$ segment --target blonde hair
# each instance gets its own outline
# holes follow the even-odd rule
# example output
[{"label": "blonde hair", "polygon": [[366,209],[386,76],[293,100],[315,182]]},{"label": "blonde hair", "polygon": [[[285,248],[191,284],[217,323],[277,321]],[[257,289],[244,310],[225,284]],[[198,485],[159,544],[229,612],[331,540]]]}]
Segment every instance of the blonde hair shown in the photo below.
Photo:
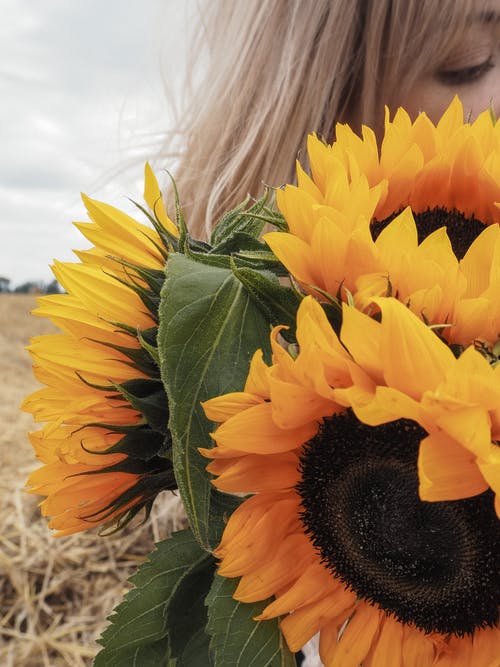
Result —
[{"label": "blonde hair", "polygon": [[248,194],[260,196],[264,184],[279,186],[294,179],[296,157],[304,158],[304,141],[309,132],[314,131],[331,141],[336,123],[348,121],[357,128],[364,122],[380,128],[384,104],[389,104],[411,87],[417,76],[444,58],[460,37],[474,0],[213,0],[207,0],[200,32],[190,51],[208,60],[201,85],[194,87],[185,103],[177,129],[182,138],[183,150],[175,176],[188,223],[195,237],[206,236],[222,213],[239,203]]}]

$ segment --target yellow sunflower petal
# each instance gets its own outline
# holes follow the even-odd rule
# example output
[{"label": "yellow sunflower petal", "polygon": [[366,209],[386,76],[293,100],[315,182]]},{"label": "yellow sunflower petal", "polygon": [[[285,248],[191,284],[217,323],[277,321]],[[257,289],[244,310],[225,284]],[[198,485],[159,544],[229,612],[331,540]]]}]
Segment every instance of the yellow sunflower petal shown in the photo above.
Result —
[{"label": "yellow sunflower petal", "polygon": [[[207,466],[207,470],[218,477],[212,482],[216,488],[229,493],[256,493],[284,489],[292,489],[299,482],[300,478],[298,471],[298,461],[296,455],[291,453],[264,456],[250,455],[234,459],[216,459]],[[209,449],[207,453],[210,457],[212,453]]]},{"label": "yellow sunflower petal", "polygon": [[180,236],[176,226],[166,213],[165,207],[157,181],[153,171],[148,163],[145,164],[145,178],[144,199],[150,208],[167,231],[175,237]]},{"label": "yellow sunflower petal", "polygon": [[477,456],[484,455],[489,449],[491,441],[491,423],[487,411],[482,407],[465,407],[462,409],[451,411],[445,411],[435,419],[435,423],[444,432],[465,448]]},{"label": "yellow sunflower petal", "polygon": [[497,514],[500,518],[500,508],[498,505],[498,501],[500,497],[500,456],[498,450],[498,445],[492,445],[491,450],[491,456],[485,461],[479,460],[477,464],[482,475],[496,495],[496,504]]},{"label": "yellow sunflower petal", "polygon": [[438,384],[443,378],[446,372],[454,364],[454,357],[449,347],[440,341],[435,333],[402,304],[395,299],[389,298],[378,298],[373,301],[379,306],[382,312],[380,358],[386,383],[414,398],[418,398],[425,390]]},{"label": "yellow sunflower petal", "polygon": [[301,548],[304,542],[304,537],[300,534],[286,536],[279,546],[275,553],[268,557],[264,566],[249,568],[249,572],[243,575],[233,597],[243,602],[251,602],[268,598],[274,591],[279,590],[293,582],[311,561],[311,554]]},{"label": "yellow sunflower petal", "polygon": [[431,637],[405,624],[403,631],[404,642],[403,647],[403,658],[402,667],[432,667],[435,656],[435,649],[433,641]]},{"label": "yellow sunflower petal", "polygon": [[209,420],[217,422],[223,422],[242,410],[262,403],[262,399],[254,394],[243,392],[233,392],[233,393],[207,400],[202,405]]},{"label": "yellow sunflower petal", "polygon": [[[140,223],[116,208],[83,196],[91,222],[76,225],[95,246],[78,254],[81,263],[55,263],[54,274],[68,293],[43,297],[36,314],[50,319],[64,332],[33,338],[29,350],[34,362],[33,370],[36,377],[46,387],[35,392],[23,402],[23,407],[46,426],[29,435],[37,457],[44,465],[31,474],[28,481],[31,492],[46,496],[41,505],[43,514],[52,516],[48,526],[57,530],[57,535],[67,535],[102,524],[125,523],[131,516],[151,502],[160,490],[171,487],[168,473],[172,463],[165,460],[160,473],[157,455],[145,461],[141,451],[137,455],[121,442],[128,434],[141,431],[146,440],[159,441],[158,432],[151,438],[153,430],[133,397],[136,391],[160,392],[155,360],[143,346],[136,329],[147,330],[150,337],[157,324],[158,314],[154,304],[159,295],[159,285],[139,275],[143,271],[148,275],[161,277],[168,250],[158,231]],[[104,453],[112,447],[115,453]]]},{"label": "yellow sunflower petal", "polygon": [[269,398],[269,384],[267,375],[268,371],[268,367],[264,362],[262,350],[257,350],[254,354],[251,361],[249,372],[245,385],[245,392],[258,395],[264,398]]},{"label": "yellow sunflower petal", "polygon": [[292,236],[282,232],[270,232],[263,235],[263,238],[269,246],[278,259],[285,264],[292,274],[300,281],[312,286],[317,285],[321,285],[321,278],[308,244],[298,237]]},{"label": "yellow sunflower petal", "polygon": [[470,497],[483,492],[488,486],[484,478],[480,473],[475,463],[475,457],[468,451],[459,446],[452,440],[441,435],[431,435],[422,440],[419,451],[418,466],[420,483],[419,488],[420,497],[424,500],[431,501],[447,501]]},{"label": "yellow sunflower petal", "polygon": [[[255,564],[266,560],[269,567],[279,549],[288,538],[287,534],[293,521],[293,509],[296,504],[294,499],[284,498],[263,511],[254,525],[254,529],[262,534],[267,539],[255,540],[251,532],[239,540],[239,550],[233,549],[225,555],[219,567],[220,576],[230,577],[240,573],[254,576]],[[243,596],[246,585],[242,584],[240,591]],[[274,543],[274,549],[270,547]]]},{"label": "yellow sunflower petal", "polygon": [[313,436],[317,428],[315,424],[307,423],[295,428],[285,429],[279,428],[273,420],[273,408],[270,402],[253,406],[229,419],[221,425],[213,435],[218,447],[226,447],[244,452],[251,453],[273,454],[292,450]]},{"label": "yellow sunflower petal", "polygon": [[256,617],[256,620],[264,620],[274,618],[299,609],[309,605],[324,597],[325,591],[332,587],[332,581],[331,577],[322,566],[317,563],[310,564],[292,586],[280,595],[276,596],[275,600],[266,606],[264,610],[260,615]]},{"label": "yellow sunflower petal", "polygon": [[500,628],[493,628],[484,631],[480,631],[475,634],[472,641],[474,653],[474,667],[497,667],[499,663]]},{"label": "yellow sunflower petal", "polygon": [[[288,186],[283,190],[276,190],[276,200],[279,208],[287,218],[289,229],[300,238],[308,244],[311,240],[312,234],[318,219],[318,214],[315,205],[319,202],[307,192],[293,186]],[[268,235],[264,235],[264,239],[268,242]]]},{"label": "yellow sunflower petal", "polygon": [[77,294],[82,304],[99,317],[112,322],[118,322],[128,324],[135,327],[147,328],[153,326],[154,322],[150,314],[146,312],[146,308],[135,292],[112,277],[102,272],[100,268],[86,265],[55,262],[53,272],[60,283],[71,293]]},{"label": "yellow sunflower petal", "polygon": [[383,370],[380,363],[379,353],[381,342],[381,325],[373,319],[365,315],[354,308],[344,305],[342,311],[342,319],[341,340],[348,349],[357,364],[370,374],[374,381],[380,384],[383,382]]},{"label": "yellow sunflower petal", "polygon": [[336,616],[340,613],[345,612],[353,603],[353,595],[346,591],[342,594],[337,594],[325,595],[322,599],[300,608],[285,617],[280,623],[280,627],[289,647],[293,651],[297,651],[314,636],[329,619]]},{"label": "yellow sunflower petal", "polygon": [[390,274],[398,270],[402,270],[402,262],[407,261],[406,254],[415,249],[418,243],[418,238],[416,225],[410,208],[406,207],[403,212],[396,217],[380,234],[376,242],[376,246],[381,255],[383,263],[389,268]]},{"label": "yellow sunflower petal", "polygon": [[373,607],[364,603],[360,603],[357,607],[355,612],[349,621],[338,643],[334,648],[329,657],[329,667],[358,667],[370,650],[373,641],[379,628],[380,618],[380,613]]},{"label": "yellow sunflower petal", "polygon": [[342,405],[351,407],[360,421],[371,426],[376,426],[400,418],[411,419],[418,422],[420,415],[419,404],[405,394],[392,388],[380,386],[373,392],[364,390],[357,386],[344,389],[336,389],[334,398]]},{"label": "yellow sunflower petal", "polygon": [[[137,256],[135,253],[139,253],[139,257],[147,248],[151,253],[151,257],[156,258],[155,264],[160,260],[161,256],[156,246],[160,240],[156,231],[147,226],[137,222],[135,219],[109,204],[92,199],[83,194],[82,199],[91,220],[96,226],[106,232],[114,232],[123,238],[128,240],[133,254],[126,258],[133,262]],[[96,250],[102,251],[103,249],[99,240],[96,244]],[[146,266],[151,262],[150,258]]]},{"label": "yellow sunflower petal", "polygon": [[475,296],[479,296],[489,287],[492,268],[498,263],[493,262],[493,257],[498,257],[500,241],[500,230],[498,224],[488,226],[475,240],[474,240],[460,263],[461,270],[467,279],[467,292],[466,296],[470,297]]},{"label": "yellow sunflower petal", "polygon": [[401,667],[403,656],[403,625],[399,622],[387,616],[381,626],[381,630],[371,656],[371,667]]},{"label": "yellow sunflower petal", "polygon": [[462,104],[458,96],[454,95],[452,101],[441,117],[437,124],[437,133],[439,136],[441,143],[447,142],[454,133],[463,126],[464,113]]},{"label": "yellow sunflower petal", "polygon": [[281,429],[295,429],[319,420],[323,417],[333,413],[338,409],[333,400],[325,398],[312,389],[299,383],[284,382],[271,374],[270,379],[272,403],[272,414],[274,423]]}]

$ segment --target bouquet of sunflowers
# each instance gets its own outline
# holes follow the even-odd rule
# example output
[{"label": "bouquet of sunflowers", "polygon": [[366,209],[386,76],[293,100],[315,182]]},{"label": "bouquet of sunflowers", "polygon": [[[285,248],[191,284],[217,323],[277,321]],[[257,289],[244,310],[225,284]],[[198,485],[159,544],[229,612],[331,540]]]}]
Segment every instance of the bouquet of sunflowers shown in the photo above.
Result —
[{"label": "bouquet of sunflowers", "polygon": [[85,199],[90,221],[77,226],[94,247],[78,254],[79,263],[55,263],[54,274],[67,293],[41,298],[37,314],[51,319],[62,332],[33,340],[31,349],[36,377],[46,386],[26,399],[25,406],[45,427],[30,435],[41,466],[29,479],[30,490],[45,497],[40,507],[58,536],[101,525],[105,530],[119,528],[140,511],[148,513],[159,491],[179,489],[190,526],[159,544],[133,578],[135,586],[112,615],[94,666],[256,667],[295,666],[295,653],[319,632],[319,656],[326,667],[499,667],[500,663],[500,153],[500,125],[486,111],[472,123],[464,123],[462,106],[456,98],[436,126],[422,113],[413,123],[403,109],[387,119],[381,143],[367,126],[359,137],[347,125],[339,125],[332,146],[311,135],[308,144],[310,175],[297,165],[298,184],[276,191],[276,208],[269,198],[244,202],[221,219],[207,242],[191,238],[177,196],[175,221],[168,217],[156,179],[146,166],[144,224],[105,204]]}]

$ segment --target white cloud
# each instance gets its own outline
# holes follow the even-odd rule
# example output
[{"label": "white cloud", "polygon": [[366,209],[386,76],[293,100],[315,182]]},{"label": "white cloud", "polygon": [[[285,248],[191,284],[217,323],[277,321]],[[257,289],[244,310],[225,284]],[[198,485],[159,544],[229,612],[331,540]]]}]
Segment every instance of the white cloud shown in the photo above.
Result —
[{"label": "white cloud", "polygon": [[125,195],[140,198],[143,161],[157,152],[162,142],[161,137],[169,122],[167,106],[164,97],[161,62],[167,51],[170,76],[182,70],[186,32],[186,15],[192,11],[193,1],[173,0],[118,0],[70,2],[63,0],[0,0],[0,11],[8,20],[0,24],[0,139],[0,274],[8,276],[15,284],[32,279],[51,279],[47,266],[54,257],[69,260],[71,247],[86,247],[86,242],[72,229],[71,219],[85,219],[83,206],[79,202],[79,190],[121,206],[125,201]]}]

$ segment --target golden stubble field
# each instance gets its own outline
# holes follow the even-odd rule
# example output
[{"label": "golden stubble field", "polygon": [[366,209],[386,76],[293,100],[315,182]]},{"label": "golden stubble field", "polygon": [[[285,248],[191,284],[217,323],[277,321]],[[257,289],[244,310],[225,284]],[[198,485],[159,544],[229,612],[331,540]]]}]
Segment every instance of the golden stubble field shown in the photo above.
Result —
[{"label": "golden stubble field", "polygon": [[105,625],[105,619],[129,587],[126,581],[153,546],[154,542],[164,538],[182,523],[181,510],[176,498],[168,493],[158,500],[146,525],[128,528],[120,534],[101,538],[96,531],[56,539],[50,534],[46,520],[41,518],[37,506],[40,497],[27,494],[23,489],[27,475],[37,465],[26,433],[34,428],[30,416],[19,411],[23,397],[39,387],[31,374],[31,363],[25,348],[30,337],[56,331],[48,321],[29,315],[36,303],[32,295],[0,294],[0,372],[1,384],[0,407],[1,426],[0,433],[0,666],[5,667],[78,667],[90,665],[98,647],[95,641]]}]

